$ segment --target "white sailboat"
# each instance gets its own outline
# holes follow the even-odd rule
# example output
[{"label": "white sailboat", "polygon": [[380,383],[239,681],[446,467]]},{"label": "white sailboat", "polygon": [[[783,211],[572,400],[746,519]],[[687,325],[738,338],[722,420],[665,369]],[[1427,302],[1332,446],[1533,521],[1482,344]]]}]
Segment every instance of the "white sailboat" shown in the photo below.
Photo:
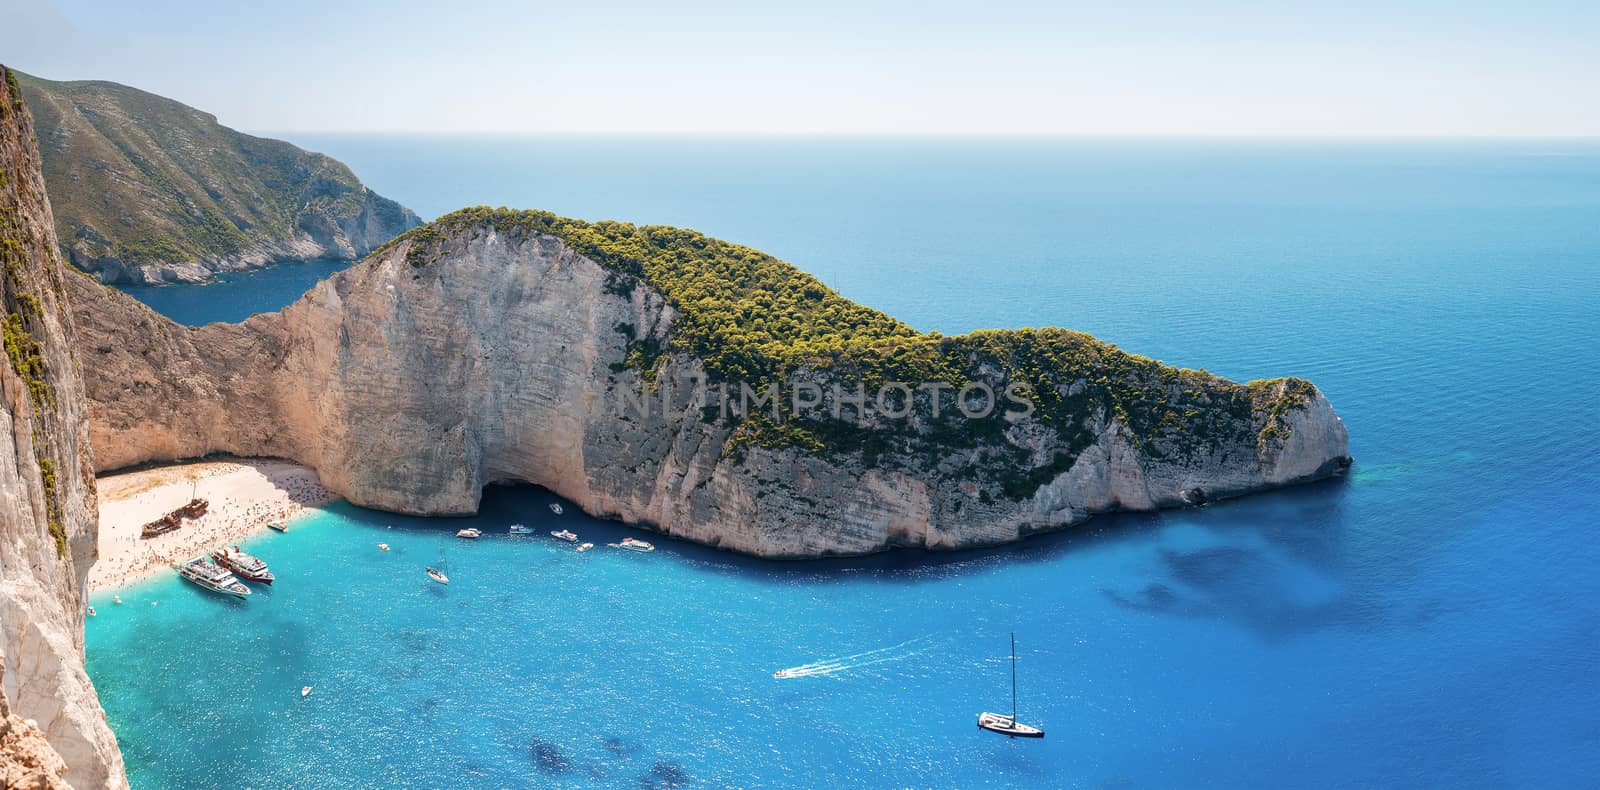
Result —
[{"label": "white sailboat", "polygon": [[438,562],[436,566],[431,566],[426,568],[426,573],[429,578],[438,583],[448,585],[450,580],[444,571],[445,567],[445,557],[443,544],[441,540],[440,547],[440,554]]},{"label": "white sailboat", "polygon": [[1016,667],[1014,632],[1011,636],[1012,701],[1013,709],[1010,715],[988,712],[981,713],[978,719],[977,726],[982,729],[1011,737],[1038,738],[1044,737],[1044,730],[1018,722],[1016,716],[1017,705],[1016,698]]}]

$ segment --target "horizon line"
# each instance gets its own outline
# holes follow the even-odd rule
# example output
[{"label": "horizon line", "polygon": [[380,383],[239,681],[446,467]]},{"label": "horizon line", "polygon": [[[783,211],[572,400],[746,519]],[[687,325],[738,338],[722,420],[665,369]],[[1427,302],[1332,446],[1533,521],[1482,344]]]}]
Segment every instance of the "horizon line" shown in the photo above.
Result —
[{"label": "horizon line", "polygon": [[863,138],[951,140],[960,139],[1112,140],[1317,141],[1525,141],[1600,142],[1600,134],[1468,134],[1446,133],[1206,133],[1128,132],[1124,133],[1080,132],[984,132],[695,130],[482,130],[446,129],[401,130],[389,129],[239,129],[248,134],[259,136],[306,134],[410,137],[445,136],[468,137],[535,137],[686,138],[859,139]]}]

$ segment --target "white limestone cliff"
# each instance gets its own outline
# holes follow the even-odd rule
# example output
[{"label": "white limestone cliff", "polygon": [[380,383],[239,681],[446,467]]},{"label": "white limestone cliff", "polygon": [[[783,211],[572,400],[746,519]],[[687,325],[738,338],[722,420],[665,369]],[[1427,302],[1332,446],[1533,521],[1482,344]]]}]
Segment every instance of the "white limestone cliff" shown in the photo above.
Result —
[{"label": "white limestone cliff", "polygon": [[4,662],[0,686],[0,741],[15,741],[24,750],[14,755],[0,746],[0,775],[45,786],[59,780],[53,761],[26,743],[37,730],[65,765],[65,780],[80,788],[125,788],[122,759],[84,667],[85,579],[96,554],[97,514],[84,393],[74,349],[72,318],[63,298],[67,279],[83,279],[65,271],[55,252],[57,248],[28,115],[9,72],[0,66],[0,255],[4,264],[0,292],[6,359],[0,366],[0,662]]},{"label": "white limestone cliff", "polygon": [[[1298,379],[1266,383],[1258,403],[1276,404],[1290,387],[1293,404],[1276,417],[1250,403],[1223,439],[1197,449],[1136,441],[1118,419],[1099,410],[1083,416],[1094,437],[1069,466],[1017,499],[994,495],[961,474],[963,465],[989,463],[983,447],[932,464],[907,454],[870,461],[858,454],[730,444],[731,422],[705,419],[697,408],[640,415],[630,400],[659,387],[704,375],[700,360],[676,353],[645,382],[625,363],[630,345],[645,337],[664,345],[674,331],[675,309],[643,279],[619,287],[613,273],[553,235],[504,232],[488,224],[450,235],[425,267],[407,262],[407,240],[320,284],[280,313],[256,316],[242,324],[185,329],[92,282],[73,284],[90,383],[91,434],[101,468],[222,453],[289,458],[315,467],[326,485],[362,506],[415,514],[472,514],[487,483],[521,480],[545,486],[597,516],[614,518],[698,542],[760,556],[794,558],[867,553],[897,546],[951,548],[998,543],[1078,523],[1099,512],[1179,506],[1339,474],[1348,466],[1346,430],[1320,391]],[[1021,419],[993,439],[994,449],[1035,459],[1016,473],[1032,473],[1067,450],[1068,441],[1037,420]],[[929,426],[875,421],[888,436],[926,442]]]}]

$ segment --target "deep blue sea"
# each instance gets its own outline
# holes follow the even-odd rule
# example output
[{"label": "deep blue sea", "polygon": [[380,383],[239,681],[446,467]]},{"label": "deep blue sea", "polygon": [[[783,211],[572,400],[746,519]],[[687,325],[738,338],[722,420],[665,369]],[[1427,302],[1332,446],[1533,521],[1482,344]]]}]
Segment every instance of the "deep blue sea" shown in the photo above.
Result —
[{"label": "deep blue sea", "polygon": [[239,322],[257,313],[276,311],[294,300],[317,282],[347,267],[350,262],[333,260],[314,260],[285,263],[263,270],[223,273],[205,286],[119,286],[126,292],[160,312],[185,324],[202,325],[214,322]]},{"label": "deep blue sea", "polygon": [[[1053,324],[1089,331],[1139,353],[1237,378],[1299,374],[1321,385],[1347,423],[1356,464],[1350,479],[1161,515],[1117,516],[1001,550],[807,563],[760,562],[660,538],[651,556],[606,549],[625,530],[573,512],[556,521],[540,489],[491,489],[478,524],[491,533],[474,544],[447,536],[468,521],[408,519],[341,506],[251,543],[279,571],[279,584],[240,606],[165,577],[130,590],[88,623],[89,665],[138,787],[650,786],[965,787],[1593,787],[1600,772],[1600,142],[1391,142],[452,138],[289,135],[348,163],[371,187],[429,216],[474,203],[543,208],[573,216],[683,225],[770,251],[818,274],[846,295],[932,331]],[[242,288],[147,299],[191,322],[294,297],[307,283],[278,269]],[[1008,706],[1007,633],[1017,633],[1022,719],[1047,728],[1044,741],[1012,741],[976,731],[976,713]],[[602,545],[583,555],[543,535],[557,522]],[[777,681],[774,669],[842,658],[831,674]],[[452,585],[439,588],[421,574],[444,546]],[[504,535],[513,520],[540,527],[532,539]]]}]

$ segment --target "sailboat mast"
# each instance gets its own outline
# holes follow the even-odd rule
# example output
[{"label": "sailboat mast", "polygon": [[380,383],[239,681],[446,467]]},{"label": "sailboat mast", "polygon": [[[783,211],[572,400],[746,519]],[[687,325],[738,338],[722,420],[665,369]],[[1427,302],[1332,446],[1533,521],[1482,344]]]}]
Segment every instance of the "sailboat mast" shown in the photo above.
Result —
[{"label": "sailboat mast", "polygon": [[1016,684],[1016,667],[1015,642],[1014,631],[1011,635],[1012,692],[1013,712],[1012,721],[1015,722],[1017,713]]}]

